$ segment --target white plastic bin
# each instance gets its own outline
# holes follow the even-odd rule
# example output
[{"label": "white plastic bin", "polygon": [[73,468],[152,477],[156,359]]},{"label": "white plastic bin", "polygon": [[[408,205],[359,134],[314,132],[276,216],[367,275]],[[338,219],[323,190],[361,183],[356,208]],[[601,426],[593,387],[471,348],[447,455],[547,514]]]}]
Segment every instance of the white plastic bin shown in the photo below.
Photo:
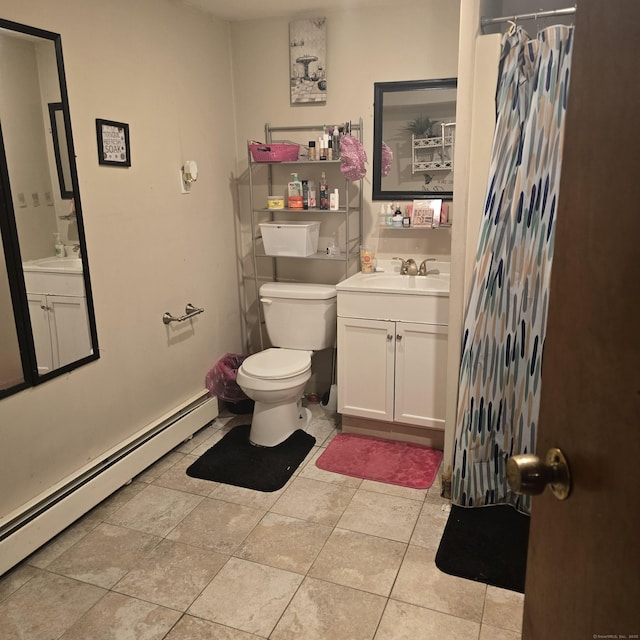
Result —
[{"label": "white plastic bin", "polygon": [[261,223],[260,226],[266,255],[273,256],[306,257],[312,255],[317,252],[320,222],[316,221],[277,221],[279,222]]}]

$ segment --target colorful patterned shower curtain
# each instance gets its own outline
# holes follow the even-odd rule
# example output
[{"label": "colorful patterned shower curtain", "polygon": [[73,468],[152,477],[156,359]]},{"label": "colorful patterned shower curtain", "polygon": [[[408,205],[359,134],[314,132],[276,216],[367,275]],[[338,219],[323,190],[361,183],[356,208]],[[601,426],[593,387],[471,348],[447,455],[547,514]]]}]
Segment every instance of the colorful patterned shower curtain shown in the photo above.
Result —
[{"label": "colorful patterned shower curtain", "polygon": [[480,506],[507,502],[526,513],[530,508],[529,499],[511,493],[506,481],[506,459],[511,455],[535,451],[536,431],[539,409],[540,377],[547,311],[549,281],[553,255],[554,225],[558,197],[573,34],[573,27],[557,26],[542,30],[534,41],[520,27],[503,36],[496,100],[497,116],[485,209],[480,228],[476,260],[464,324],[453,469],[452,498],[454,503],[464,506]]}]

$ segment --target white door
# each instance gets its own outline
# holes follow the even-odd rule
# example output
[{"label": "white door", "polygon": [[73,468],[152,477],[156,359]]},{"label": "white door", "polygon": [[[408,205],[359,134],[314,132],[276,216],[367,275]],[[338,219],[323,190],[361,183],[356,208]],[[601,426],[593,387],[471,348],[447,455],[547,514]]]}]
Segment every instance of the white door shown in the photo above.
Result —
[{"label": "white door", "polygon": [[337,369],[338,395],[338,411],[347,415],[391,421],[393,420],[394,395],[394,335],[395,323],[387,321],[363,319],[343,318],[339,317],[337,327],[338,364]]},{"label": "white door", "polygon": [[444,429],[446,409],[446,381],[447,359],[448,326],[398,322],[396,326],[395,421],[413,425]]}]

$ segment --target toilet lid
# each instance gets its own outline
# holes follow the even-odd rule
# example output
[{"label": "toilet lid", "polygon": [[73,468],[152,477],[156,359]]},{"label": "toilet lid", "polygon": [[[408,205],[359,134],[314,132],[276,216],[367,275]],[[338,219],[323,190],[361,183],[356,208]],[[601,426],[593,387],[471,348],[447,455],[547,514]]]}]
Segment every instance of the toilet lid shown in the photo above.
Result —
[{"label": "toilet lid", "polygon": [[309,369],[311,365],[311,351],[284,349],[286,348],[270,348],[251,356],[244,361],[241,366],[246,374],[254,377],[266,379],[274,379],[292,377],[302,373]]}]

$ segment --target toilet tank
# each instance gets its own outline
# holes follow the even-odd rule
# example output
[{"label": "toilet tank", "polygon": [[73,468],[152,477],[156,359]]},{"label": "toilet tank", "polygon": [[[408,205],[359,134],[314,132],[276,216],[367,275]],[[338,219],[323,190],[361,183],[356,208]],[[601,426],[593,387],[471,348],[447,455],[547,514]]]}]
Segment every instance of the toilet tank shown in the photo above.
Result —
[{"label": "toilet tank", "polygon": [[335,342],[337,317],[336,308],[336,290],[334,285],[298,283],[273,282],[264,284],[260,287],[260,298],[267,330],[272,346],[284,348],[317,350],[333,347]]}]

